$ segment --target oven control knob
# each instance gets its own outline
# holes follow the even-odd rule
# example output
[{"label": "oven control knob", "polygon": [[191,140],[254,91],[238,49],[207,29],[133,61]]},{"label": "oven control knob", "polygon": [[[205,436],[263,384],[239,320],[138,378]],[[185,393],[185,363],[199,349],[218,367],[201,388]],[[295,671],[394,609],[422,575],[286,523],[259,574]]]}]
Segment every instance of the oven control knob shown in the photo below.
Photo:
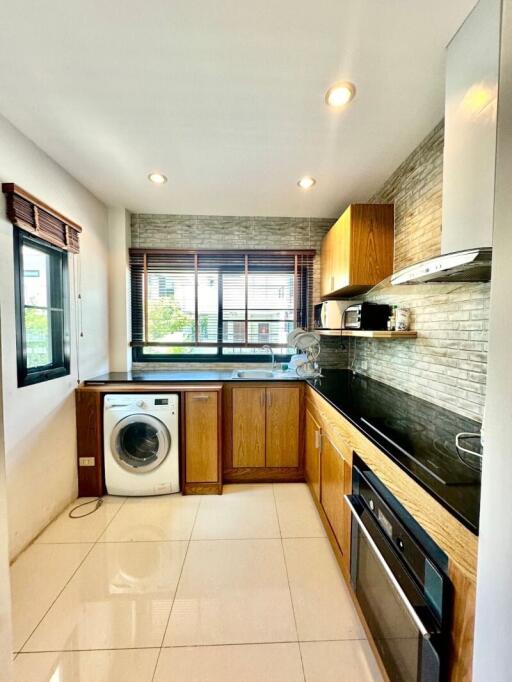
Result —
[{"label": "oven control knob", "polygon": [[370,509],[373,511],[374,511],[375,506],[373,501],[374,500],[370,499],[369,504]]},{"label": "oven control knob", "polygon": [[136,406],[140,408],[144,408],[146,405],[144,401],[142,400],[140,400],[136,402]]}]

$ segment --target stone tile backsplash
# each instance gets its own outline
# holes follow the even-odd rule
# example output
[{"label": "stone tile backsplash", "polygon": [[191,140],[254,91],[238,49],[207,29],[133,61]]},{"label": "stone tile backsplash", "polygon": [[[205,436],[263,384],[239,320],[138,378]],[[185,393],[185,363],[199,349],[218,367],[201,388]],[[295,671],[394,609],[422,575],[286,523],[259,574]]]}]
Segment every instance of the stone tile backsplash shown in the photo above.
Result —
[{"label": "stone tile backsplash", "polygon": [[[418,338],[407,340],[385,340],[351,339],[350,365],[362,373],[471,418],[482,419],[485,397],[487,354],[487,338],[490,286],[486,283],[410,285],[382,288],[366,296],[365,300],[400,305],[411,310],[411,328],[418,331]],[[370,201],[395,203],[395,270],[427,258],[439,255],[442,224],[442,185],[444,125],[442,120],[389,178]]]},{"label": "stone tile backsplash", "polygon": [[383,340],[352,338],[350,345],[350,365],[354,370],[441,406],[474,419],[482,419],[484,405],[487,361],[487,338],[490,284],[486,283],[406,285],[386,288],[366,296],[366,300],[397,305],[409,308],[411,312],[411,328],[418,331],[417,339]]}]

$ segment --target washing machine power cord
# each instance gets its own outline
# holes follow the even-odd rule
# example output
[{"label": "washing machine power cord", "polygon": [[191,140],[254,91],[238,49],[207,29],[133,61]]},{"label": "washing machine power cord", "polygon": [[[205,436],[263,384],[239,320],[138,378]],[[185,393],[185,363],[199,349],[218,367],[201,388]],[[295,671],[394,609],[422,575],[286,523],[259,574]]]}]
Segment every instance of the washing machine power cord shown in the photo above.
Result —
[{"label": "washing machine power cord", "polygon": [[[94,513],[100,508],[103,503],[103,498],[99,497],[87,501],[80,504],[71,509],[68,514],[69,518],[76,519],[83,518]],[[96,506],[90,511],[83,514],[78,515],[74,515],[74,512],[82,507],[96,502]]]}]

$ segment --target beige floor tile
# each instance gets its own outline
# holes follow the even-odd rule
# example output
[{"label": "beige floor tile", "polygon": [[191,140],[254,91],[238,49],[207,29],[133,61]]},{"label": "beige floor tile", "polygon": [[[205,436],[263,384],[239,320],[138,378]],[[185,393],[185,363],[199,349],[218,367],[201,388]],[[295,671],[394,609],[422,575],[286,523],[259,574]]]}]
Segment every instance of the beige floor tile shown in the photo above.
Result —
[{"label": "beige floor tile", "polygon": [[282,537],[325,537],[326,534],[308,487],[305,483],[286,483],[284,484],[274,484],[274,491],[280,528]]},{"label": "beige floor tile", "polygon": [[[81,503],[95,498],[80,498],[76,500],[52,522],[38,538],[35,543],[64,543],[95,542],[100,536],[126,500],[120,497],[104,496],[102,506],[93,513],[80,519],[71,519],[68,515],[69,510]],[[76,511],[77,514],[82,514],[95,508],[93,503]]]},{"label": "beige floor tile", "polygon": [[230,682],[300,682],[304,680],[299,649],[297,644],[284,643],[280,644],[268,644],[225,646],[190,647],[163,649],[158,664],[155,682]]},{"label": "beige floor tile", "polygon": [[191,541],[165,638],[165,645],[229,644],[292,641],[297,639],[282,549],[281,540],[240,540],[236,541]]},{"label": "beige floor tile", "polygon": [[25,646],[23,651],[56,651],[160,646],[186,551],[187,542],[148,543],[105,543],[96,545]]},{"label": "beige floor tile", "polygon": [[92,544],[33,544],[19,556],[11,568],[12,613],[13,621],[13,647],[15,651],[20,650],[24,643],[76,570],[93,545]]},{"label": "beige floor tile", "polygon": [[20,654],[14,664],[14,682],[151,682],[153,673],[158,655],[158,649],[141,649],[137,650],[101,651],[41,653]]},{"label": "beige floor tile", "polygon": [[280,535],[272,484],[256,484],[254,485],[225,485],[222,496],[204,496],[201,501],[192,536],[193,540],[206,539],[280,538]]},{"label": "beige floor tile", "polygon": [[367,640],[348,640],[333,642],[305,642],[301,643],[302,658],[307,682],[384,682]]},{"label": "beige floor tile", "polygon": [[364,632],[354,607],[331,548],[327,539],[321,538],[283,539],[287,567],[298,631],[300,640],[324,640],[365,638]]},{"label": "beige floor tile", "polygon": [[183,496],[178,494],[168,496],[137,498],[128,499],[100,538],[100,542],[189,540],[200,501],[199,496]]}]

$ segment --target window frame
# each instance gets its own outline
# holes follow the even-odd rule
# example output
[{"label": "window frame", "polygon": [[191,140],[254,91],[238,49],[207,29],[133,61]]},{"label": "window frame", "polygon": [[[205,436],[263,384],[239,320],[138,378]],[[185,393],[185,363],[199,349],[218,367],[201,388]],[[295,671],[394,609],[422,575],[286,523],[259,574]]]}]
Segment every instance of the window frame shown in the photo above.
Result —
[{"label": "window frame", "polygon": [[[247,363],[260,363],[269,362],[271,356],[269,352],[255,353],[223,353],[223,348],[232,346],[224,346],[220,342],[216,353],[180,354],[170,354],[144,353],[144,348],[151,348],[151,346],[132,342],[132,361],[140,363],[157,363],[161,362],[176,363],[224,363],[228,364]],[[298,251],[271,250],[241,251],[234,250],[231,252],[241,255],[262,254],[276,256],[280,256],[284,254],[288,256],[305,255],[312,257],[316,253],[310,250]],[[297,290],[297,296],[303,312],[308,309],[308,277],[301,276],[299,279],[296,269],[293,276],[301,283]],[[219,333],[221,339],[223,316],[223,302],[222,295],[220,291],[217,305]],[[193,254],[209,254],[216,252],[213,250],[199,250],[195,251],[181,250],[168,250],[173,253]],[[290,354],[275,353],[274,358],[276,362],[287,362],[292,358]],[[219,274],[229,271],[233,266],[228,265],[219,267]],[[130,249],[131,252],[151,253],[151,249]],[[237,347],[244,348],[245,343],[241,342]],[[313,268],[312,259],[308,267]],[[248,347],[259,347],[248,343]],[[312,300],[309,300],[309,307],[312,307]],[[161,253],[166,250],[154,250]],[[219,286],[221,287],[221,278],[219,278]],[[265,271],[264,266],[258,269]],[[197,347],[202,347],[199,343]]]},{"label": "window frame", "polygon": [[[16,228],[13,235],[14,257],[16,338],[17,376],[18,387],[24,387],[66,376],[70,374],[70,311],[68,253],[61,249],[20,229]],[[25,321],[23,252],[24,246],[36,249],[50,256],[49,279],[49,304],[47,308],[51,319],[52,312],[62,310],[62,324],[57,334],[50,326],[50,338],[52,349],[52,362],[44,366],[33,368],[27,368],[27,351]],[[55,305],[57,299],[60,305]],[[54,292],[57,285],[58,291]]]}]

